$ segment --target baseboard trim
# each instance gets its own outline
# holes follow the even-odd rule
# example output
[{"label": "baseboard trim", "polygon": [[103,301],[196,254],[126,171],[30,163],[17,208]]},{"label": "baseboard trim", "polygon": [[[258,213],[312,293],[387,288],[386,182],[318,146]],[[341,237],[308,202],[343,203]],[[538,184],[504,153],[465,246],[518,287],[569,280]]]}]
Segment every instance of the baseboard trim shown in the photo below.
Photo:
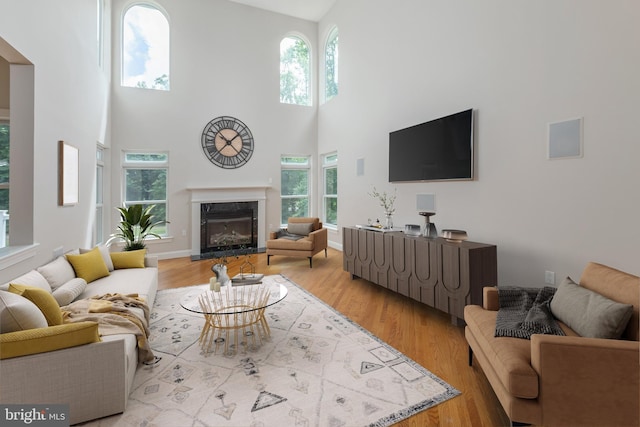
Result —
[{"label": "baseboard trim", "polygon": [[187,257],[191,257],[191,251],[187,249],[185,250],[175,251],[152,253],[152,255],[157,256],[159,260],[168,259]]}]

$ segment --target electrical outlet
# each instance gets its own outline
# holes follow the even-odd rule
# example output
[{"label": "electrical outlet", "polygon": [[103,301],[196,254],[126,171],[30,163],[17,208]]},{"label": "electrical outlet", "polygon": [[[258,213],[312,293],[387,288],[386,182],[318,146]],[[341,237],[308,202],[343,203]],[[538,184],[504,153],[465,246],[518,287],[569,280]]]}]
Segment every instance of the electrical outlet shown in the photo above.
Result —
[{"label": "electrical outlet", "polygon": [[545,283],[548,284],[555,285],[555,272],[549,271],[545,271]]}]

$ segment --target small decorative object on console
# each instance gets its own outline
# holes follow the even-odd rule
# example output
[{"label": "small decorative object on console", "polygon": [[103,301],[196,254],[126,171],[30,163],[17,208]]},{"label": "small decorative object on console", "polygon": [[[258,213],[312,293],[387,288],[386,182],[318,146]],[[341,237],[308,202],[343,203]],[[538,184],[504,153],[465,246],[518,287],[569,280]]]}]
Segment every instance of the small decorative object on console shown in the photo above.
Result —
[{"label": "small decorative object on console", "polygon": [[437,231],[436,227],[434,223],[430,222],[430,217],[436,214],[434,213],[436,212],[419,212],[420,215],[425,217],[425,225],[423,233],[423,236],[426,237],[436,238],[437,236]]},{"label": "small decorative object on console", "polygon": [[419,225],[415,224],[406,224],[405,227],[404,232],[406,235],[415,236],[420,236],[421,234],[421,228]]},{"label": "small decorative object on console", "polygon": [[448,229],[446,229],[441,232],[443,232],[442,237],[451,242],[461,242],[467,240],[468,237],[466,231],[462,230]]}]

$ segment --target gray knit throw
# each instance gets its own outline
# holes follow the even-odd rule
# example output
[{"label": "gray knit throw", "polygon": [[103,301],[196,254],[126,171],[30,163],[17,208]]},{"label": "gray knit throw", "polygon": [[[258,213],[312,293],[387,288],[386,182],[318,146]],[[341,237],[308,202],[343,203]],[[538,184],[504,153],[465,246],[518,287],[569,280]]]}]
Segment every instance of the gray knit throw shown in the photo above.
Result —
[{"label": "gray knit throw", "polygon": [[550,304],[556,289],[552,287],[536,288],[502,287],[498,287],[498,293],[500,308],[497,315],[495,337],[511,337],[529,339],[534,334],[565,335],[553,316],[550,309]]}]

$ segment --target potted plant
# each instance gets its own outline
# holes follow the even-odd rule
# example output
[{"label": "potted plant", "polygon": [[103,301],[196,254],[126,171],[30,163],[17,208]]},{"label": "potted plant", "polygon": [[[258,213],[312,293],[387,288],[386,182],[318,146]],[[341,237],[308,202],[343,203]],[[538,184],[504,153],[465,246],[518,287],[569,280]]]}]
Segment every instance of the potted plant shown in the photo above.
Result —
[{"label": "potted plant", "polygon": [[149,236],[154,236],[161,240],[161,236],[151,231],[154,227],[168,223],[168,221],[155,221],[152,212],[155,205],[149,205],[144,207],[140,203],[126,207],[118,207],[117,209],[120,213],[121,221],[117,228],[119,232],[112,234],[106,245],[108,245],[113,239],[119,238],[123,240],[125,244],[123,250],[128,251],[143,249],[146,247],[144,240]]}]

